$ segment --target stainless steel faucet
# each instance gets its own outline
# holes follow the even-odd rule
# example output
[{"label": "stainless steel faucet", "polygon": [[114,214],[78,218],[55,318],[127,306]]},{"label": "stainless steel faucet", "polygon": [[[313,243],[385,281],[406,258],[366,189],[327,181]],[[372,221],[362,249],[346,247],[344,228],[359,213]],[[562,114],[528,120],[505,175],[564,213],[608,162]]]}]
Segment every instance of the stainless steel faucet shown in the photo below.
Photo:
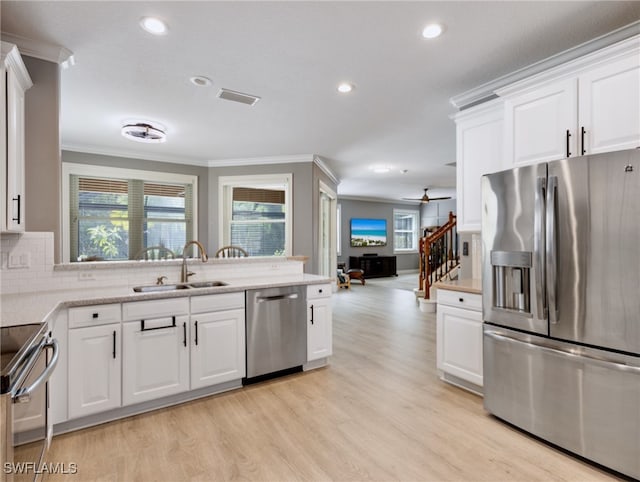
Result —
[{"label": "stainless steel faucet", "polygon": [[181,271],[181,275],[180,282],[184,283],[188,282],[189,277],[196,274],[187,270],[187,248],[192,245],[196,245],[198,249],[200,254],[200,258],[203,263],[208,260],[208,256],[204,247],[200,242],[195,240],[192,240],[187,242],[183,248],[182,253],[183,258]]}]

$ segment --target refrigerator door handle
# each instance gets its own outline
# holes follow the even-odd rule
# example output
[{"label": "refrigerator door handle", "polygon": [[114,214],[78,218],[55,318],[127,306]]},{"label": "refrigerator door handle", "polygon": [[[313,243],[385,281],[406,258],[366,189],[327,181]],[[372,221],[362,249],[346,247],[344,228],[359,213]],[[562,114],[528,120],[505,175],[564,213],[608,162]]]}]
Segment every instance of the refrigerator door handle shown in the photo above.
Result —
[{"label": "refrigerator door handle", "polygon": [[499,341],[515,343],[524,345],[528,348],[575,359],[582,359],[591,364],[611,368],[615,368],[622,371],[640,374],[640,366],[630,365],[613,360],[591,356],[584,353],[576,353],[537,343],[535,344],[496,332],[490,331],[485,331],[484,335],[488,337]]},{"label": "refrigerator door handle", "polygon": [[546,244],[545,248],[546,256],[546,266],[547,298],[549,319],[552,324],[558,323],[557,302],[557,240],[556,231],[557,225],[556,221],[557,203],[557,192],[558,182],[556,176],[548,176],[547,189],[546,193],[547,197],[546,208]]},{"label": "refrigerator door handle", "polygon": [[534,227],[534,252],[535,274],[535,282],[537,306],[537,318],[542,319],[547,319],[547,309],[546,294],[544,289],[544,285],[546,276],[545,271],[545,227],[544,223],[545,213],[545,205],[546,177],[538,177],[536,181],[535,202]]}]

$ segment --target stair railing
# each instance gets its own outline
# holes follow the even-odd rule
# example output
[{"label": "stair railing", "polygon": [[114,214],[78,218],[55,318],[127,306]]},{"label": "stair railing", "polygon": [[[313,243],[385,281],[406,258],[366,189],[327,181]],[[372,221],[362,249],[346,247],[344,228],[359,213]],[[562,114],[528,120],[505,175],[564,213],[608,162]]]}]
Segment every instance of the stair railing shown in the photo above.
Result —
[{"label": "stair railing", "polygon": [[445,224],[429,235],[420,239],[419,246],[419,289],[424,291],[424,299],[430,299],[430,288],[433,284],[449,274],[459,265],[458,240],[458,236],[456,228],[456,216],[450,211],[448,220]]}]

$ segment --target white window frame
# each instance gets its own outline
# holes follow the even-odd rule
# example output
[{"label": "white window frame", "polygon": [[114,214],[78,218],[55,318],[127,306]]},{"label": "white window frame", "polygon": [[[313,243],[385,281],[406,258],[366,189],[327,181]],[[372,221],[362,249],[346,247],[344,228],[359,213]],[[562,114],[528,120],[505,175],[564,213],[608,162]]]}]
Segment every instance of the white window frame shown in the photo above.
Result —
[{"label": "white window frame", "polygon": [[[419,228],[420,211],[418,210],[394,209],[392,223],[393,221],[393,234],[394,250],[394,254],[405,254],[418,253],[418,243],[420,227]],[[397,215],[404,215],[402,216],[411,215],[414,219],[414,228],[412,232],[413,238],[413,249],[400,249],[396,247],[395,238],[397,230],[395,228],[395,220]],[[403,230],[401,232],[410,232],[407,230]]]},{"label": "white window frame", "polygon": [[337,256],[341,256],[341,244],[342,246],[341,237],[342,228],[341,224],[342,220],[341,209],[341,204],[338,203],[336,210],[336,226],[337,224],[336,233],[336,248]]},{"label": "white window frame", "polygon": [[285,256],[292,256],[293,218],[293,173],[284,173],[282,174],[248,175],[228,176],[220,176],[218,180],[218,193],[219,223],[218,235],[219,247],[230,245],[231,232],[230,225],[232,214],[232,192],[234,187],[247,187],[269,189],[283,189],[285,193]]},{"label": "white window frame", "polygon": [[64,263],[70,263],[70,175],[89,176],[101,178],[124,179],[122,180],[135,179],[145,181],[173,184],[180,183],[193,185],[193,221],[194,239],[198,232],[198,180],[197,176],[160,172],[111,167],[106,166],[72,163],[64,162],[62,166],[62,232],[61,236],[63,249],[62,259]]}]

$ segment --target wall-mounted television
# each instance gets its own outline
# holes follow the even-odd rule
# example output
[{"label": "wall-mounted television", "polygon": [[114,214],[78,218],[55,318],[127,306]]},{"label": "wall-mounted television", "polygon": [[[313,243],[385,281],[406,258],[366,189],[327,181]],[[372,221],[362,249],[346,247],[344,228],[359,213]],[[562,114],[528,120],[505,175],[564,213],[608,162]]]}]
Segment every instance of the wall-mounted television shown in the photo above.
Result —
[{"label": "wall-mounted television", "polygon": [[387,242],[387,224],[386,219],[375,219],[353,218],[351,220],[351,247],[367,247],[386,246]]}]

